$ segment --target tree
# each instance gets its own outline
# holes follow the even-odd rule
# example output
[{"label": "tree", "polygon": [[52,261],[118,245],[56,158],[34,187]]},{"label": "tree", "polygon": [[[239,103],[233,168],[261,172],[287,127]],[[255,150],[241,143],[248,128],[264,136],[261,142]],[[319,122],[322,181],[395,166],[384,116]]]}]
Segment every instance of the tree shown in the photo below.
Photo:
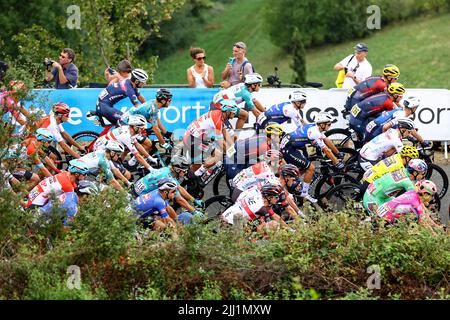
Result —
[{"label": "tree", "polygon": [[293,83],[302,84],[306,82],[306,54],[302,39],[300,32],[297,27],[295,27],[291,42],[293,49],[293,62],[290,67],[294,70],[294,74]]}]

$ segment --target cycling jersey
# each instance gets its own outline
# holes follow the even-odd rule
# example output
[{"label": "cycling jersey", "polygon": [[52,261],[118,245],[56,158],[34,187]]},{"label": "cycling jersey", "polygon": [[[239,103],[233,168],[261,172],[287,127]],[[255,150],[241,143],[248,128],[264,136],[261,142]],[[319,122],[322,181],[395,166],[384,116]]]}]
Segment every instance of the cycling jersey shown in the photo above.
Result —
[{"label": "cycling jersey", "polygon": [[148,101],[138,106],[134,106],[122,115],[121,119],[124,123],[128,124],[128,116],[131,115],[143,115],[146,119],[149,124],[146,128],[152,127],[152,126],[157,124],[157,123],[159,112],[158,106],[152,101]]},{"label": "cycling jersey", "polygon": [[133,88],[132,84],[130,79],[124,79],[124,80],[117,82],[109,84],[98,96],[98,100],[112,107],[116,103],[125,98],[128,97],[133,105],[138,105],[139,103],[138,97],[140,94],[137,88]]},{"label": "cycling jersey", "polygon": [[228,223],[233,224],[233,220],[235,215],[239,214],[243,215],[244,219],[247,219],[248,221],[252,221],[261,217],[270,217],[274,215],[274,213],[272,209],[264,206],[264,201],[261,192],[256,186],[242,192],[238,198],[237,202],[229,208],[222,214],[222,218]]},{"label": "cycling jersey", "polygon": [[326,146],[324,141],[325,135],[323,132],[321,132],[316,124],[308,124],[298,128],[294,131],[289,133],[284,136],[280,144],[280,149],[291,148],[302,148],[306,146],[306,144],[310,143],[315,146],[317,145],[318,147],[323,148]]},{"label": "cycling jersey", "polygon": [[244,83],[239,83],[226,89],[220,91],[214,95],[213,99],[213,103],[219,110],[221,106],[220,103],[223,100],[235,100],[237,104],[239,104],[244,101],[245,103],[245,109],[249,110],[253,110],[255,107],[253,100],[252,94]]},{"label": "cycling jersey", "polygon": [[380,161],[364,173],[363,180],[371,183],[385,174],[397,170],[405,168],[403,162],[401,155],[397,153]]},{"label": "cycling jersey", "polygon": [[99,149],[99,150],[91,152],[85,155],[77,160],[85,163],[86,167],[90,168],[92,173],[96,173],[94,172],[99,170],[97,169],[102,169],[105,176],[108,181],[114,178],[114,176],[111,170],[113,166],[110,160],[106,159],[105,150]]},{"label": "cycling jersey", "polygon": [[400,133],[397,129],[390,128],[390,129],[376,137],[364,145],[360,151],[360,155],[364,160],[373,161],[377,161],[381,159],[388,150],[395,148],[397,152],[400,152],[403,147],[402,138]]},{"label": "cycling jersey", "polygon": [[348,95],[347,100],[345,106],[348,111],[354,104],[355,104],[375,94],[384,92],[388,85],[384,78],[380,76],[376,76],[374,77],[370,77],[361,82],[357,85],[352,88],[348,89]]},{"label": "cycling jersey", "polygon": [[368,186],[367,190],[364,195],[363,200],[363,206],[371,213],[375,213],[378,207],[383,204],[393,199],[397,195],[401,192],[409,191],[415,189],[414,183],[410,180],[409,173],[406,169],[400,169],[388,173],[377,179]]},{"label": "cycling jersey", "polygon": [[47,129],[54,135],[55,139],[58,143],[64,141],[64,139],[61,134],[65,131],[62,125],[62,122],[61,124],[57,124],[56,119],[54,115],[54,113],[50,113],[50,114],[42,118],[38,121],[36,125],[36,129],[42,128],[46,128]]},{"label": "cycling jersey", "polygon": [[[57,197],[58,205],[59,208],[64,210],[65,212],[64,225],[67,225],[68,220],[72,220],[78,211],[78,195],[74,192],[66,192]],[[47,215],[51,214],[54,204],[51,199],[48,203],[39,209],[40,213]]]},{"label": "cycling jersey", "polygon": [[236,175],[232,180],[231,185],[233,188],[237,188],[241,190],[246,190],[251,187],[256,186],[260,187],[265,183],[271,181],[278,181],[272,169],[264,160],[260,162],[255,164],[250,167],[243,170]]},{"label": "cycling jersey", "polygon": [[273,122],[281,124],[289,120],[290,120],[298,127],[302,126],[302,117],[299,110],[290,102],[282,102],[284,103],[277,104],[270,107],[264,114],[266,118],[265,122],[268,123],[273,123]]},{"label": "cycling jersey", "polygon": [[65,192],[74,192],[76,185],[70,181],[70,172],[62,172],[55,175],[47,178],[43,180],[36,186],[32,189],[28,195],[28,200],[26,206],[28,208],[32,205],[41,206],[45,205],[48,201],[51,193],[55,193],[57,197]]},{"label": "cycling jersey", "polygon": [[175,179],[169,167],[164,167],[162,168],[153,170],[148,174],[142,178],[137,181],[134,185],[134,190],[135,194],[139,196],[150,192],[158,188],[158,181],[164,178],[171,178],[179,187],[179,183],[177,179]]},{"label": "cycling jersey", "polygon": [[394,127],[396,126],[399,118],[404,118],[405,114],[404,110],[400,108],[394,108],[393,110],[387,111],[383,111],[376,119],[369,122],[366,127],[366,140],[368,141],[382,133],[383,126],[390,121],[393,121]]},{"label": "cycling jersey", "polygon": [[209,134],[213,134],[216,138],[221,139],[222,137],[223,123],[222,116],[222,112],[218,110],[213,110],[215,111],[210,111],[193,121],[187,128],[186,133],[184,137],[184,142],[187,144],[189,136],[191,136],[201,140],[207,140]]},{"label": "cycling jersey", "polygon": [[355,119],[365,120],[369,118],[369,117],[373,117],[377,115],[383,111],[388,111],[394,109],[396,106],[393,101],[391,96],[386,93],[381,93],[369,97],[358,103],[352,106],[350,113],[351,113],[351,118],[357,118]]},{"label": "cycling jersey", "polygon": [[413,214],[420,221],[421,218],[425,211],[424,206],[419,196],[416,191],[411,190],[406,192],[398,197],[385,203],[378,208],[377,212],[377,216],[386,220],[391,223],[395,222],[395,220],[404,215]]},{"label": "cycling jersey", "polygon": [[144,219],[152,215],[159,215],[163,218],[168,218],[167,207],[169,203],[169,200],[164,200],[161,196],[158,189],[151,192],[138,197],[134,201],[134,210],[140,214],[140,219]]},{"label": "cycling jersey", "polygon": [[136,140],[135,138],[137,134],[131,135],[130,129],[131,130],[130,126],[126,125],[124,126],[118,127],[110,131],[105,135],[97,139],[94,145],[94,151],[101,150],[105,150],[106,146],[106,142],[109,140],[113,140],[117,141],[121,143],[128,148],[133,155],[136,155],[138,152],[135,146]]},{"label": "cycling jersey", "polygon": [[26,121],[26,117],[18,110],[21,104],[21,101],[16,101],[12,96],[16,91],[5,91],[0,93],[0,107],[3,107],[3,121],[7,122],[11,122],[12,124],[16,126],[14,134],[19,134],[26,128],[18,123],[19,120]]}]

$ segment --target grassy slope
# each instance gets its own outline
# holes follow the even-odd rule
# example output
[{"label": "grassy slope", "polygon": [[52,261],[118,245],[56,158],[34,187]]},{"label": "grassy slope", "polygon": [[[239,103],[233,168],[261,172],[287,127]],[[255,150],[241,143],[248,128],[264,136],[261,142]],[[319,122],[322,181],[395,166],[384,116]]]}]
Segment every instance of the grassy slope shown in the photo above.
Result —
[{"label": "grassy slope", "polygon": [[[371,36],[360,40],[368,43],[370,50],[368,58],[372,65],[374,74],[378,74],[385,63],[396,63],[400,68],[402,73],[400,81],[408,87],[417,87],[450,88],[450,41],[448,37],[450,33],[450,13],[437,17],[423,17],[407,23],[387,26]],[[291,62],[291,57],[285,55],[281,50],[271,43],[269,36],[265,32],[263,26],[262,8],[263,0],[246,0],[236,2],[227,6],[221,17],[213,17],[210,23],[218,28],[208,30],[198,35],[197,40],[192,46],[200,46],[206,50],[207,62],[215,68],[215,82],[220,82],[220,73],[231,55],[232,44],[238,41],[245,41],[248,47],[247,56],[254,64],[256,71],[260,73],[265,77],[273,72],[274,66],[278,66],[281,80],[287,83],[291,81],[293,73],[289,66]],[[332,69],[333,65],[344,57],[352,52],[352,47],[356,41],[350,41],[342,44],[325,46],[307,51],[307,64],[308,80],[324,82],[325,88],[333,87],[336,74]],[[156,83],[186,83],[186,68],[193,64],[186,48],[159,62],[155,78]],[[252,14],[242,14],[248,12]]]}]

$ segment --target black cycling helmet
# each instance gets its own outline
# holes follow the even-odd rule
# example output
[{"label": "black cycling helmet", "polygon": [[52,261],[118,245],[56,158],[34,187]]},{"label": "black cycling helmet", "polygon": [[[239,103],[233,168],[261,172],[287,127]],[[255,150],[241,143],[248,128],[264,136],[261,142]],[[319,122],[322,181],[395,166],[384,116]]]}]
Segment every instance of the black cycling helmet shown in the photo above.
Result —
[{"label": "black cycling helmet", "polygon": [[162,102],[162,100],[166,100],[166,101],[172,98],[173,96],[173,95],[168,89],[162,88],[158,90],[156,94],[156,99],[158,102]]},{"label": "black cycling helmet", "polygon": [[281,186],[277,184],[269,183],[267,183],[263,185],[261,189],[261,194],[265,197],[269,196],[273,196],[280,197],[280,196],[283,192],[283,190]]},{"label": "black cycling helmet", "polygon": [[295,165],[291,164],[286,164],[281,167],[281,175],[284,177],[288,176],[295,177],[299,177],[300,175],[300,171]]}]

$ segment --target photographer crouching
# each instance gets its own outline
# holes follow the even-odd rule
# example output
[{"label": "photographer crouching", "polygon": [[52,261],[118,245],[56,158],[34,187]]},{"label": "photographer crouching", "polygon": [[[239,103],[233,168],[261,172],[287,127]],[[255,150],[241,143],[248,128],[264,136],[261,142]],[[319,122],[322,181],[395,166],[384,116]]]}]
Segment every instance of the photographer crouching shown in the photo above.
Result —
[{"label": "photographer crouching", "polygon": [[44,63],[46,70],[46,80],[50,81],[55,78],[55,89],[67,89],[76,88],[77,84],[78,76],[78,68],[72,63],[75,58],[75,54],[73,50],[69,48],[64,48],[61,53],[59,57],[59,63],[48,58],[45,58]]}]

